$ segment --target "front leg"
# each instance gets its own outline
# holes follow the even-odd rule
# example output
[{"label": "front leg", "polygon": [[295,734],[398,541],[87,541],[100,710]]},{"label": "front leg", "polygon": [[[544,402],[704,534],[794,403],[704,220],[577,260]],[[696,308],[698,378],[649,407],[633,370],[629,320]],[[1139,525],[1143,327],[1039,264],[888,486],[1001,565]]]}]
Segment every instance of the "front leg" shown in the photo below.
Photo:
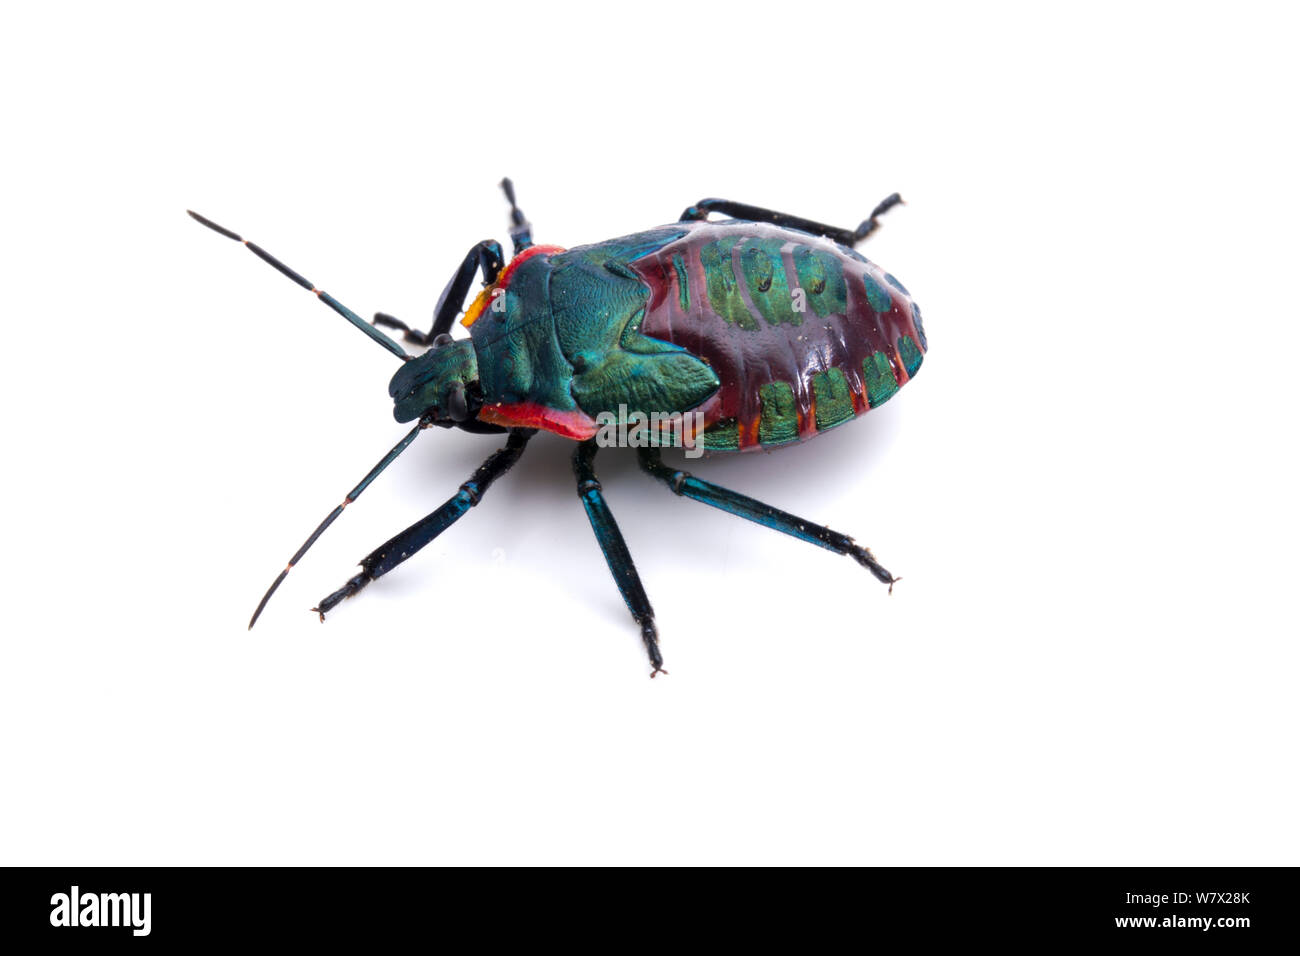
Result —
[{"label": "front leg", "polygon": [[439,335],[449,334],[453,322],[464,306],[474,275],[480,270],[483,275],[483,283],[486,287],[496,281],[504,265],[502,249],[495,240],[483,240],[470,249],[462,263],[439,297],[434,313],[434,320],[430,331],[426,333],[413,329],[401,320],[382,312],[374,315],[372,324],[402,331],[406,341],[423,346],[431,345]]},{"label": "front leg", "polygon": [[663,670],[663,660],[659,650],[653,611],[622,535],[606,502],[592,464],[598,448],[594,439],[579,444],[573,460],[578,493],[610,570],[625,602],[634,619],[641,629],[642,636],[652,667],[651,677],[667,672]]},{"label": "front leg", "polygon": [[424,518],[389,540],[360,561],[362,570],[340,588],[323,599],[313,609],[324,623],[325,614],[344,600],[355,595],[370,583],[411,557],[477,505],[492,483],[516,463],[535,431],[530,429],[512,429],[505,447],[492,454],[459,489],[457,493]]}]

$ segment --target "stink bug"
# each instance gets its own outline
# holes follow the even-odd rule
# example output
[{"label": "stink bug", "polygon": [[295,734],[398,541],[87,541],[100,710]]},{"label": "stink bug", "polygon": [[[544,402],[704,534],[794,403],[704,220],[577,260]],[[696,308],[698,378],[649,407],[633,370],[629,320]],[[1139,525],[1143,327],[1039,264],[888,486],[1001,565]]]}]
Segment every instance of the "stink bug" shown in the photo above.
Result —
[{"label": "stink bug", "polygon": [[[255,608],[250,629],[284,578],[324,531],[421,432],[432,425],[508,436],[447,502],[361,559],[361,571],[312,609],[321,616],[412,556],[479,503],[492,483],[515,464],[538,429],[553,432],[577,443],[573,459],[578,493],[619,590],[639,628],[655,674],[663,671],[653,611],[593,468],[601,420],[629,409],[671,416],[691,412],[700,426],[692,437],[697,447],[717,452],[765,449],[806,440],[881,405],[916,374],[927,347],[919,310],[902,284],[852,249],[876,230],[879,217],[902,200],[894,193],[855,229],[843,229],[741,203],[709,198],[687,208],[676,223],[571,250],[535,244],[508,179],[501,184],[509,204],[514,255],[507,265],[497,241],[481,241],[471,248],[439,299],[427,334],[381,312],[370,323],[258,246],[192,211],[194,220],[239,243],[322,301],[404,362],[388,384],[396,420],[416,424],[321,523],[283,569]],[[848,556],[892,588],[895,578],[852,538],[663,464],[658,447],[672,442],[653,431],[637,450],[641,468],[674,492]],[[428,350],[413,356],[380,328],[399,330],[406,341]],[[469,338],[452,339],[450,330],[461,310]],[[482,272],[483,291],[464,309],[473,278]],[[710,222],[710,212],[733,218]]]}]

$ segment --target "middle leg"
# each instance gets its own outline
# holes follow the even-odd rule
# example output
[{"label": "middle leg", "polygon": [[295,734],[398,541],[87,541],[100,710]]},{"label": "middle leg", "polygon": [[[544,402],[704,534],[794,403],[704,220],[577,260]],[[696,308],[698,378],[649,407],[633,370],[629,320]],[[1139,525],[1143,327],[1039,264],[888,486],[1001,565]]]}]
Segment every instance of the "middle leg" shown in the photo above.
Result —
[{"label": "middle leg", "polygon": [[659,650],[653,611],[621,533],[603,496],[601,485],[596,477],[592,463],[598,448],[594,439],[580,444],[574,454],[573,465],[577,482],[577,490],[610,570],[625,602],[634,619],[641,629],[643,639],[652,667],[651,678],[660,673],[668,673],[662,669],[663,660]]}]

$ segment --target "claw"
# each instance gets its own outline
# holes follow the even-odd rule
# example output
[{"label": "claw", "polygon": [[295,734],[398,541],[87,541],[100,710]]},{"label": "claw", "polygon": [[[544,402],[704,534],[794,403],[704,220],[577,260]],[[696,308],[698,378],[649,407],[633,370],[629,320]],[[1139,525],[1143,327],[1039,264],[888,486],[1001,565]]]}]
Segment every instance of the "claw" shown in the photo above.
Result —
[{"label": "claw", "polygon": [[662,673],[666,675],[668,673],[662,668],[663,660],[658,647],[658,638],[657,629],[652,617],[648,617],[640,621],[643,640],[652,665],[652,671],[650,676],[652,679],[658,674]]},{"label": "claw", "polygon": [[867,569],[880,581],[889,585],[891,595],[893,584],[902,579],[891,575],[893,574],[881,566],[869,549],[855,545],[849,553],[859,565]]}]

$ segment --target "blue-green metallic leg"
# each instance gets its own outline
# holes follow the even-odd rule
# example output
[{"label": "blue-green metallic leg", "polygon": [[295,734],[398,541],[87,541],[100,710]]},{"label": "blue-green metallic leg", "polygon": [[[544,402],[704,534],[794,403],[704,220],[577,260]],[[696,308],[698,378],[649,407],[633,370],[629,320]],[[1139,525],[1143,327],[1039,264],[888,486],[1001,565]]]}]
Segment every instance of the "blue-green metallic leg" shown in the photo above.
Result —
[{"label": "blue-green metallic leg", "polygon": [[378,548],[360,561],[362,570],[339,589],[327,596],[314,608],[323,623],[325,614],[345,599],[353,596],[370,583],[411,557],[458,520],[479,502],[493,482],[517,462],[529,440],[536,432],[532,429],[512,429],[506,445],[487,459],[449,500],[437,509]]},{"label": "blue-green metallic leg", "polygon": [[642,636],[652,667],[651,678],[660,673],[668,673],[663,669],[653,611],[622,535],[604,498],[600,484],[596,477],[592,463],[598,448],[593,439],[580,444],[575,452],[573,463],[578,492],[607,563],[626,605],[641,630]]},{"label": "blue-green metallic leg", "polygon": [[[496,281],[505,263],[500,244],[493,240],[483,240],[472,247],[457,271],[444,289],[436,305],[431,329],[427,334],[418,331],[391,315],[381,312],[374,315],[372,324],[402,331],[405,341],[428,347],[440,336],[449,334],[456,317],[463,309],[473,277],[477,271],[482,271],[484,287]],[[510,205],[511,225],[510,233],[515,255],[533,245],[530,224],[517,205],[512,181],[505,177],[500,185]]]},{"label": "blue-green metallic leg", "polygon": [[856,544],[851,537],[825,527],[815,524],[756,500],[694,477],[687,472],[673,469],[663,464],[659,449],[643,448],[638,450],[639,464],[648,474],[664,483],[677,495],[688,497],[840,554],[851,556],[882,582],[892,586],[898,579],[877,562],[870,550]]},{"label": "blue-green metallic leg", "polygon": [[898,193],[893,193],[877,205],[868,218],[853,230],[835,227],[769,209],[723,199],[705,199],[685,209],[679,221],[702,221],[712,212],[716,212],[736,219],[773,224],[827,237],[843,245],[851,247],[866,238],[878,228],[878,217],[903,201]]},{"label": "blue-green metallic leg", "polygon": [[349,492],[340,505],[336,506],[313,532],[293,556],[268,589],[257,606],[247,627],[251,630],[265,607],[289,572],[304,556],[322,534],[343,512],[346,507],[358,498],[377,477],[384,470],[410,445],[421,430],[426,426],[422,421],[414,427],[386,456],[377,463],[358,485]]},{"label": "blue-green metallic leg", "polygon": [[482,240],[470,249],[459,268],[442,292],[435,306],[432,328],[427,334],[413,329],[397,318],[382,312],[374,314],[373,324],[403,331],[405,341],[424,346],[432,345],[438,336],[449,334],[456,317],[463,309],[473,278],[477,272],[482,271],[484,285],[491,285],[498,277],[504,265],[501,245],[494,240]]}]

